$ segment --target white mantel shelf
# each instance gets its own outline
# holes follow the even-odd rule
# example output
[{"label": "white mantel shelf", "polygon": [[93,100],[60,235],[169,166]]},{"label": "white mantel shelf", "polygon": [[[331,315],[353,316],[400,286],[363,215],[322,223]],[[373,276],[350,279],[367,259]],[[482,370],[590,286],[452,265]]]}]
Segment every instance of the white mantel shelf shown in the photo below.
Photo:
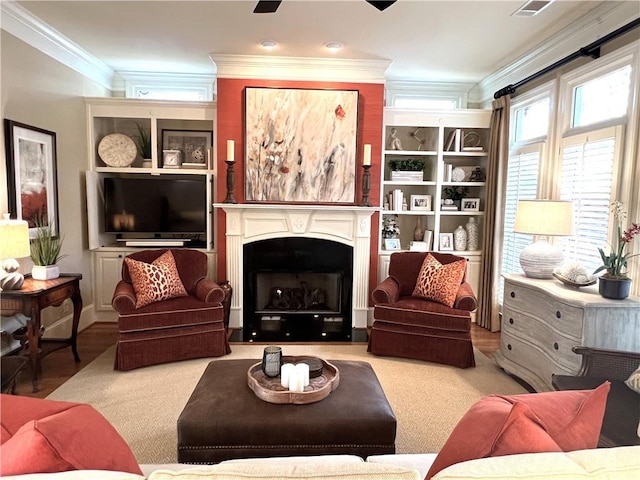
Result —
[{"label": "white mantel shelf", "polygon": [[371,230],[371,215],[381,209],[377,207],[361,207],[352,205],[248,204],[216,203],[212,206],[226,212],[226,261],[227,277],[234,289],[230,314],[230,327],[243,328],[243,303],[244,261],[243,257],[245,244],[268,239],[290,237],[303,237],[324,239],[341,243],[353,247],[352,328],[366,328],[368,324],[368,294]]}]

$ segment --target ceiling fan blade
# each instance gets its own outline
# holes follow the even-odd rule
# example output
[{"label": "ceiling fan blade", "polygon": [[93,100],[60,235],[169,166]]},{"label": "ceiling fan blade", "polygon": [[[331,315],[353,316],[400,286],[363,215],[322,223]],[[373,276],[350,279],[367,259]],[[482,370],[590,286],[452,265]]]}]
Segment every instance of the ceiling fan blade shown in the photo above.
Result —
[{"label": "ceiling fan blade", "polygon": [[275,13],[279,6],[282,0],[267,1],[269,0],[260,0],[257,4],[252,13]]},{"label": "ceiling fan blade", "polygon": [[367,4],[368,3],[376,8],[380,11],[384,11],[384,10],[392,5],[396,2],[396,0],[388,1],[379,1],[367,0]]}]

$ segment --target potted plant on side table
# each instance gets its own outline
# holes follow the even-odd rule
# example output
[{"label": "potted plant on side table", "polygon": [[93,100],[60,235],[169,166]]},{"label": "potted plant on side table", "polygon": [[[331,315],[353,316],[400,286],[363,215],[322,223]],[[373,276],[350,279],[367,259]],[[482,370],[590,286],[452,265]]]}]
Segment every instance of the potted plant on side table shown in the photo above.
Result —
[{"label": "potted plant on side table", "polygon": [[34,264],[32,268],[32,277],[37,280],[49,280],[59,277],[59,272],[58,261],[66,256],[61,254],[63,238],[54,234],[51,224],[51,220],[47,221],[41,217],[35,220],[36,230],[36,235],[31,241],[31,258]]},{"label": "potted plant on side table", "polygon": [[628,245],[636,235],[640,235],[640,224],[634,223],[627,230],[623,231],[622,223],[625,221],[627,214],[621,202],[616,201],[611,204],[610,209],[614,216],[616,224],[617,233],[616,244],[612,246],[610,254],[607,256],[602,248],[598,248],[603,264],[594,271],[594,274],[606,269],[606,272],[599,277],[599,292],[604,298],[615,299],[623,299],[628,297],[631,285],[631,280],[626,274],[626,270],[628,259],[639,255],[637,254],[633,255],[626,251]]}]

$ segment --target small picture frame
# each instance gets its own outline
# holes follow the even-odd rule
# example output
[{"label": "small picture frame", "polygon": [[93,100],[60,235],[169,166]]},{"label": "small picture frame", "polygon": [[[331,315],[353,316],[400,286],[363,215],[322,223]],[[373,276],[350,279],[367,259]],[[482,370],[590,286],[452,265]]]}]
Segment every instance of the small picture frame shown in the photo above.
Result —
[{"label": "small picture frame", "polygon": [[432,211],[432,195],[410,195],[410,210],[425,211]]},{"label": "small picture frame", "polygon": [[400,239],[396,238],[392,238],[390,239],[384,239],[384,242],[385,250],[400,250],[401,248],[400,243]]},{"label": "small picture frame", "polygon": [[461,211],[466,211],[479,212],[480,210],[480,199],[478,198],[463,198],[461,201]]},{"label": "small picture frame", "polygon": [[442,251],[452,251],[454,250],[453,245],[453,234],[451,233],[440,233],[439,238],[439,250]]}]

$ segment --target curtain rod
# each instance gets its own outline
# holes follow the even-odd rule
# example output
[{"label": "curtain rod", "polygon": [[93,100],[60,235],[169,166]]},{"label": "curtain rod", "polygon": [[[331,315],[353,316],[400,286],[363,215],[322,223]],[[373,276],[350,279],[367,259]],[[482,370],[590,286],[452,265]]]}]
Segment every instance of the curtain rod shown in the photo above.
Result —
[{"label": "curtain rod", "polygon": [[499,90],[494,93],[494,100],[507,95],[514,94],[518,88],[533,80],[538,78],[578,58],[587,56],[596,59],[600,57],[600,47],[604,44],[640,26],[640,17],[625,25],[571,54],[544,68],[537,72],[514,84],[511,84]]}]

